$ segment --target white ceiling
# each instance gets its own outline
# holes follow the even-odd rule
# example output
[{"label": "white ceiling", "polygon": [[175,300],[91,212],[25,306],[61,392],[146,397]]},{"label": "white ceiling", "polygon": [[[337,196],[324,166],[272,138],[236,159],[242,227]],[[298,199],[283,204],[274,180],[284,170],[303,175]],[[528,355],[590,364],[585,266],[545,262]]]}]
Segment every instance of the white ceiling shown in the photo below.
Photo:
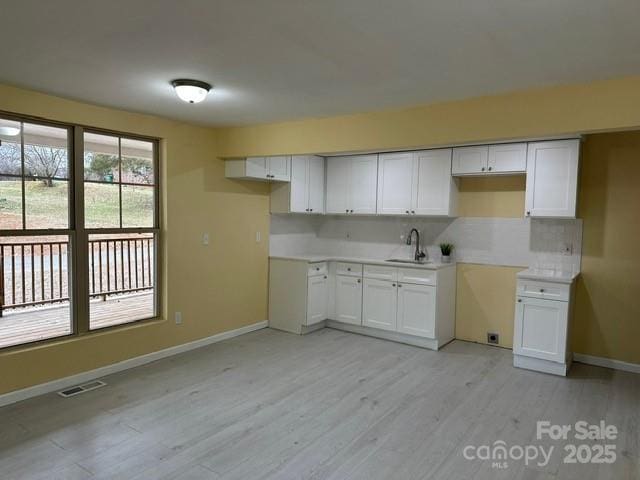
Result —
[{"label": "white ceiling", "polygon": [[[0,82],[7,83],[94,103],[211,125],[238,125],[384,109],[481,95],[536,86],[580,82],[640,73],[640,0],[177,0],[104,0],[100,2],[81,0],[18,0],[3,2],[0,26]],[[211,82],[216,88],[203,104],[189,105],[178,100],[168,82],[183,76]]]}]

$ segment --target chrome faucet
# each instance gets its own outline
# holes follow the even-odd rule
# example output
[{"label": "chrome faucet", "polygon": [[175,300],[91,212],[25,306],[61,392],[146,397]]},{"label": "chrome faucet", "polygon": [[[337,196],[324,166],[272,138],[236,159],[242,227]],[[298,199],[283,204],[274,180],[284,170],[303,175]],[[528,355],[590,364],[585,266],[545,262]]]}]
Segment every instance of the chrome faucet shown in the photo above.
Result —
[{"label": "chrome faucet", "polygon": [[414,260],[418,262],[422,262],[426,255],[423,251],[420,250],[420,233],[416,228],[412,228],[407,238],[406,242],[407,246],[412,244],[413,234],[415,231],[416,236]]}]

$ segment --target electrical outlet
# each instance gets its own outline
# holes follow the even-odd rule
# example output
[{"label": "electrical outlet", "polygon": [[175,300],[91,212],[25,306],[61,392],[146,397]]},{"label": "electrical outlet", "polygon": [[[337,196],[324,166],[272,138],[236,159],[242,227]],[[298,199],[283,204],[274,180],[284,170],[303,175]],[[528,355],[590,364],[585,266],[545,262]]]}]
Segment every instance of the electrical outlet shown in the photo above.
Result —
[{"label": "electrical outlet", "polygon": [[492,344],[498,345],[499,343],[499,334],[497,333],[488,332],[487,335],[487,343]]},{"label": "electrical outlet", "polygon": [[208,246],[209,244],[209,234],[208,232],[204,232],[202,236],[202,243],[204,246]]},{"label": "electrical outlet", "polygon": [[261,241],[261,233],[260,231],[256,231],[256,243],[260,243]]},{"label": "electrical outlet", "polygon": [[176,313],[175,311],[175,324],[178,325],[182,324],[182,313],[177,311]]}]

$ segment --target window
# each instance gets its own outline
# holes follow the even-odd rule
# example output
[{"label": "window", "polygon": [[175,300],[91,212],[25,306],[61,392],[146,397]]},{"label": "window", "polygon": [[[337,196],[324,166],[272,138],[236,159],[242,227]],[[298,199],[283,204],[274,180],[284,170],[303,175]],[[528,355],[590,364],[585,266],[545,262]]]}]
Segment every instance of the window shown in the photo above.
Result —
[{"label": "window", "polygon": [[91,132],[84,132],[83,176],[84,182],[85,227],[89,233],[87,245],[89,270],[88,285],[91,299],[89,328],[92,330],[155,316],[156,237],[158,233],[157,228],[155,142]]},{"label": "window", "polygon": [[157,152],[157,140],[91,130],[86,131],[81,127],[0,114],[0,348],[84,332],[155,317],[158,307],[157,254],[159,230]]}]

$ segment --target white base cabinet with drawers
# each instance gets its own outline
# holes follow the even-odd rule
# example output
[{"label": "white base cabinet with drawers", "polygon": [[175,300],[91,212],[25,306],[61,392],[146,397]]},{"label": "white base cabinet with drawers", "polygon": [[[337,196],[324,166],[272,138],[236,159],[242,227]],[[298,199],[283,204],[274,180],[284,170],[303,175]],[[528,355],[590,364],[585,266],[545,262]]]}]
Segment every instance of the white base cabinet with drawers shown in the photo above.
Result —
[{"label": "white base cabinet with drawers", "polygon": [[269,325],[274,328],[300,334],[312,331],[325,325],[330,327],[378,337],[437,350],[454,338],[456,265],[451,265],[435,269],[400,267],[335,261],[310,263],[306,261],[272,258],[270,264]]},{"label": "white base cabinet with drawers", "polygon": [[560,375],[566,375],[571,364],[572,356],[568,347],[569,329],[572,308],[573,284],[559,283],[525,279],[518,279],[515,313],[513,352],[514,356],[514,366]]}]

